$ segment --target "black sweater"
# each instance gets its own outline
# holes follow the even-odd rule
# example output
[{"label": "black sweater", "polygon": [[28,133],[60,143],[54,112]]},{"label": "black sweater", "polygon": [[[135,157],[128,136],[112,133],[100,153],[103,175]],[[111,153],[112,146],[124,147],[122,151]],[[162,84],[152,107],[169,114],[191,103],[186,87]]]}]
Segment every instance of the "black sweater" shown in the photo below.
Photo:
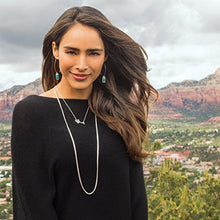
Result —
[{"label": "black sweater", "polygon": [[[100,144],[100,154],[98,186],[94,194],[90,195],[86,195],[83,191],[80,186],[76,169],[74,152],[71,140],[62,116],[57,100],[54,98],[43,97],[35,95],[30,95],[15,105],[13,114],[11,148],[12,146],[13,174],[13,204],[14,220],[147,220],[147,202],[144,184],[142,164],[134,161],[129,158],[124,142],[120,135],[111,129],[102,121],[98,119],[98,124]],[[86,119],[86,125],[79,125],[75,123],[72,115],[61,100],[67,120],[76,143],[80,169],[83,183],[87,191],[91,191],[94,187],[96,174],[96,139],[94,115],[90,110]],[[66,99],[67,103],[78,118],[82,120],[86,111],[88,104],[87,100]]]}]

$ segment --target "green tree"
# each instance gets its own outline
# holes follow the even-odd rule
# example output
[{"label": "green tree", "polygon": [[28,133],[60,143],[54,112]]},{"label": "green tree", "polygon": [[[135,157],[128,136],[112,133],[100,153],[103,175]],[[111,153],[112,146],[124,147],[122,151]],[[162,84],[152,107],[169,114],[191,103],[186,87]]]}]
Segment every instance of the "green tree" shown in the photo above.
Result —
[{"label": "green tree", "polygon": [[199,184],[190,184],[186,175],[186,174],[180,172],[181,165],[177,162],[173,162],[170,160],[165,160],[161,167],[150,170],[150,176],[146,181],[148,198],[149,202],[149,220],[157,220],[161,219],[165,220],[171,219],[192,220],[196,219],[213,220],[218,220],[220,215],[220,211],[218,207],[220,207],[220,178],[216,179],[210,174],[205,171],[203,175],[197,176],[199,179]]},{"label": "green tree", "polygon": [[154,148],[151,150],[155,151],[159,150],[163,147],[162,146],[160,141],[155,141],[153,144],[152,148]]},{"label": "green tree", "polygon": [[0,166],[1,166],[5,165],[5,161],[4,160],[0,160]]}]

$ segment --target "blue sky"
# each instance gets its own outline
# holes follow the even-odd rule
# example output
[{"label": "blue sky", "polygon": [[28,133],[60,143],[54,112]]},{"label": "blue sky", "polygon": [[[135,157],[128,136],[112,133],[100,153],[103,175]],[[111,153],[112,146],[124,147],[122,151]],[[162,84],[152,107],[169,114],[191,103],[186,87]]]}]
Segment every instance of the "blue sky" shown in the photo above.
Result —
[{"label": "blue sky", "polygon": [[148,65],[151,69],[147,76],[154,87],[161,88],[172,82],[180,82],[186,79],[190,79],[199,80],[214,72],[220,65],[220,26],[219,17],[220,1],[216,0],[204,1],[206,0],[145,0],[141,1],[133,0],[114,0],[110,1],[98,0],[86,0],[82,1],[74,0],[40,0],[36,1],[22,0],[2,0],[0,3],[0,46],[1,50],[0,57],[0,71],[1,75],[0,86],[0,92],[15,85],[19,85],[28,83],[41,76],[42,47],[42,43],[44,36],[51,27],[55,21],[67,8],[75,6],[87,5],[95,7],[102,11],[114,25],[120,28],[132,37],[145,48],[148,54]]}]

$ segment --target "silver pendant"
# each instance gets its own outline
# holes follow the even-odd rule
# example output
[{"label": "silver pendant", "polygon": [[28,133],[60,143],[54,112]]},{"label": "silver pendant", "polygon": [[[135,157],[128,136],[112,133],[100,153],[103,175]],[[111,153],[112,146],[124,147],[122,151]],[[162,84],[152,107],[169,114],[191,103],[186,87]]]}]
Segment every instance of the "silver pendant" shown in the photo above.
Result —
[{"label": "silver pendant", "polygon": [[85,125],[85,122],[81,122],[79,119],[75,119],[75,121],[77,124],[81,124]]}]

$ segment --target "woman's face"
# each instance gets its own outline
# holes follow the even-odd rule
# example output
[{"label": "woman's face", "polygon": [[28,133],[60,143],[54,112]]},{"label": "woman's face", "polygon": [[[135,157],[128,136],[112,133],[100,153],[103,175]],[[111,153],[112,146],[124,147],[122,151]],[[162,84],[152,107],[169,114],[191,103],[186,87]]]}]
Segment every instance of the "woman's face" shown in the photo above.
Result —
[{"label": "woman's face", "polygon": [[105,60],[105,51],[104,44],[97,30],[89,26],[83,25],[79,23],[76,23],[65,33],[60,42],[59,49],[54,41],[52,44],[53,53],[55,58],[59,60],[59,65],[62,76],[62,78],[58,86],[63,95],[67,96],[71,95],[76,98],[88,98],[92,89],[93,83],[99,75],[102,69],[103,64]]}]

